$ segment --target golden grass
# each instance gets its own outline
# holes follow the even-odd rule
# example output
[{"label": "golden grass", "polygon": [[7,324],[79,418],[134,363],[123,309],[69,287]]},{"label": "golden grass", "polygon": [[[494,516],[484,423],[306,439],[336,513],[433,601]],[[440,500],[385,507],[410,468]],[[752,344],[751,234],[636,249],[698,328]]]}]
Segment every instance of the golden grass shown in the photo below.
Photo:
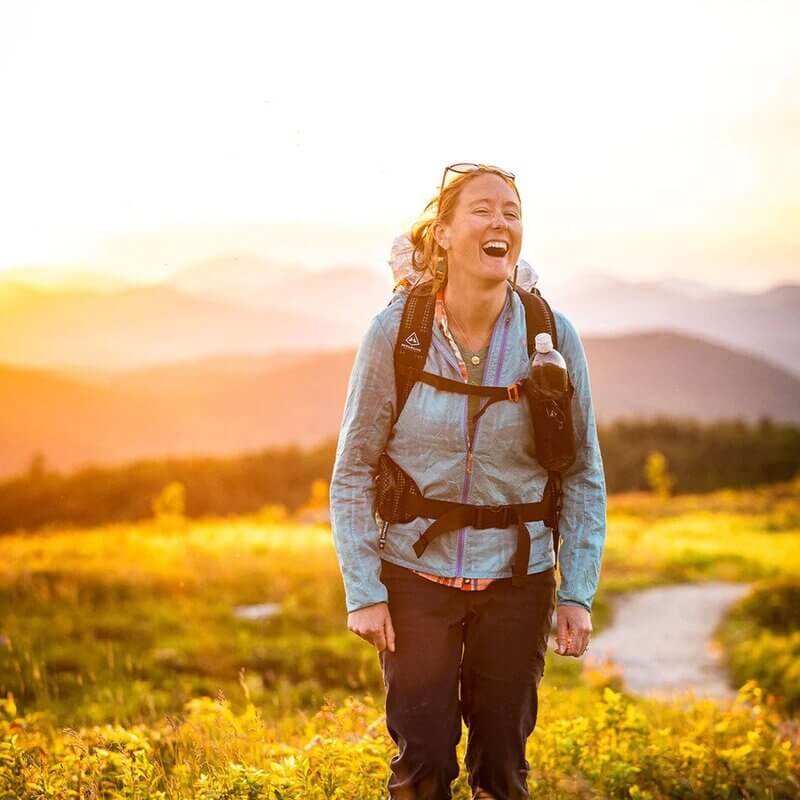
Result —
[{"label": "golden grass", "polygon": [[[374,650],[346,631],[342,586],[330,531],[326,526],[278,523],[257,517],[161,522],[18,533],[3,537],[0,567],[0,696],[8,696],[0,711],[0,798],[162,798],[172,800],[328,798],[382,798],[392,749],[381,713],[381,681]],[[733,707],[686,699],[669,704],[626,698],[608,688],[620,686],[618,676],[598,670],[581,679],[576,661],[549,656],[542,688],[539,727],[529,743],[532,797],[720,798],[800,796],[799,724],[751,683]],[[800,577],[800,499],[796,482],[744,492],[726,492],[661,500],[644,494],[610,497],[608,534],[595,616],[600,625],[608,611],[608,593],[669,581]],[[234,605],[269,601],[281,605],[277,618],[254,623],[234,618]],[[463,771],[455,786],[455,800],[469,798]]]}]

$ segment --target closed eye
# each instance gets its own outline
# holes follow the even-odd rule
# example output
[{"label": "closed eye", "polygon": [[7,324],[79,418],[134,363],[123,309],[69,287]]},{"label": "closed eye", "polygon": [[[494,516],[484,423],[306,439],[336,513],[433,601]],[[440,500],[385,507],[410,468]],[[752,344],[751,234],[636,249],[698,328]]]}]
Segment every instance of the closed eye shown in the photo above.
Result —
[{"label": "closed eye", "polygon": [[[473,213],[480,214],[484,214],[491,213],[489,209],[481,207],[473,210]],[[513,219],[519,219],[520,215],[514,211],[505,212],[505,216],[509,217]]]}]

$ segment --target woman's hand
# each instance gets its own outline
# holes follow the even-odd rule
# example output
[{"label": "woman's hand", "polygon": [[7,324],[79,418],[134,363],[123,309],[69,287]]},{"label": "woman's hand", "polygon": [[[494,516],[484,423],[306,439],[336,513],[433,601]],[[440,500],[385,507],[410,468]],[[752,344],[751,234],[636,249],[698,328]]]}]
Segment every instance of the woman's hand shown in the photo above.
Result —
[{"label": "woman's hand", "polygon": [[583,655],[588,647],[592,629],[590,613],[582,607],[564,605],[557,607],[557,645],[555,652],[560,655],[579,657]]},{"label": "woman's hand", "polygon": [[375,646],[379,652],[388,647],[391,652],[395,652],[395,635],[387,602],[381,602],[349,613],[347,623],[348,629]]}]

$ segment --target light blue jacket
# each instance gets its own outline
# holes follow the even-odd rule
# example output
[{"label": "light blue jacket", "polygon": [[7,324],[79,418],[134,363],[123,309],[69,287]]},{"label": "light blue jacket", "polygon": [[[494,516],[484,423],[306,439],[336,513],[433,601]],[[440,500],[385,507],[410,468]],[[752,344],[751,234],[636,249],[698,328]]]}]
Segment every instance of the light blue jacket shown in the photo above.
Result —
[{"label": "light blue jacket", "polygon": [[[399,289],[389,304],[372,321],[357,354],[349,384],[331,484],[331,514],[334,542],[344,582],[347,612],[388,600],[387,589],[379,579],[381,559],[438,575],[482,578],[510,577],[516,548],[517,527],[479,531],[469,527],[443,535],[431,542],[419,559],[411,546],[434,520],[421,518],[388,526],[384,550],[378,550],[379,526],[375,513],[375,476],[379,454],[384,451],[413,478],[425,497],[482,505],[540,502],[548,475],[535,458],[533,431],[527,401],[494,403],[477,422],[473,439],[473,469],[466,473],[468,396],[438,390],[419,381],[412,389],[400,418],[394,424],[396,398],[393,350],[407,292]],[[574,385],[573,421],[577,439],[577,461],[563,476],[564,501],[560,528],[558,605],[578,605],[590,610],[597,587],[606,527],[606,489],[592,404],[587,364],[579,335],[564,315],[554,309],[559,346]],[[488,350],[483,381],[486,385],[509,386],[525,375],[528,368],[525,314],[521,301],[509,285],[505,305],[494,326]],[[554,565],[552,533],[542,522],[528,522],[531,544],[528,574],[545,570]],[[425,370],[461,381],[456,361],[441,330],[434,324]]]}]

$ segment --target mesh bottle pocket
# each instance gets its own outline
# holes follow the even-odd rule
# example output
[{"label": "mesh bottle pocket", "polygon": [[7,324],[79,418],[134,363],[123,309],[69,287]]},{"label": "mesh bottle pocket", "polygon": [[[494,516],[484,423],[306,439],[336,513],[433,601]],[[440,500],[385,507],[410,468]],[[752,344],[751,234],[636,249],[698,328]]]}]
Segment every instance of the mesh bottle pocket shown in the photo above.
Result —
[{"label": "mesh bottle pocket", "polygon": [[406,473],[386,454],[382,453],[379,458],[376,479],[376,510],[381,519],[390,523],[408,523],[417,516],[403,511],[406,499],[412,495],[420,497],[421,493],[413,479]]},{"label": "mesh bottle pocket", "polygon": [[569,390],[558,392],[539,389],[532,381],[528,380],[524,382],[523,390],[528,402],[533,424],[537,459],[543,468],[549,471],[561,472],[573,464],[576,457],[576,447],[572,416],[571,404],[574,388],[570,380]]}]

